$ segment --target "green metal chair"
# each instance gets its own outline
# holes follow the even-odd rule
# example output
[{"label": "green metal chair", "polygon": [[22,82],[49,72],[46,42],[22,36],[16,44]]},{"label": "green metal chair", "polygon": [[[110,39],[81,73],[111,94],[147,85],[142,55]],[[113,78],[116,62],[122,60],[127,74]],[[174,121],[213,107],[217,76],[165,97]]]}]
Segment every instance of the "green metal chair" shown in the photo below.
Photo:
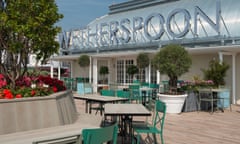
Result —
[{"label": "green metal chair", "polygon": [[128,98],[129,100],[128,102],[130,102],[130,96],[130,92],[128,91],[121,90],[117,90],[116,95],[118,96],[116,97],[124,98]]},{"label": "green metal chair", "polygon": [[100,92],[102,96],[115,96],[115,91],[110,89],[102,89],[101,92]]},{"label": "green metal chair", "polygon": [[149,135],[149,134],[153,134],[154,142],[155,144],[157,143],[156,134],[160,134],[161,142],[163,144],[164,144],[163,135],[163,130],[165,118],[166,112],[166,104],[159,100],[156,100],[155,107],[155,112],[154,117],[152,123],[153,124],[146,123],[148,122],[141,124],[133,125],[133,129],[134,131],[137,135],[137,144],[141,143],[140,142],[140,137],[142,133],[147,133],[146,141],[149,140],[150,142],[151,138]]},{"label": "green metal chair", "polygon": [[152,99],[156,99],[157,95],[157,94],[159,91],[159,84],[151,83],[150,83],[149,87],[152,88],[153,88],[152,94],[150,95],[152,95]]},{"label": "green metal chair", "polygon": [[83,129],[82,132],[83,144],[102,144],[106,142],[112,142],[112,144],[117,144],[117,136],[118,128],[117,124],[117,123],[110,126],[98,128],[92,129]]},{"label": "green metal chair", "polygon": [[139,103],[141,100],[140,89],[140,85],[138,84],[132,84],[134,85],[129,85],[129,89],[131,96],[131,101],[134,101],[135,99],[136,103]]},{"label": "green metal chair", "polygon": [[[202,102],[204,104],[205,101],[205,105],[210,103],[211,111],[210,111],[212,115],[214,111],[215,106],[217,108],[218,108],[217,106],[217,102],[224,99],[218,98],[218,96],[213,94],[213,92],[211,88],[201,88],[203,89],[198,89],[199,99],[198,105],[198,109],[201,110],[202,106]],[[223,105],[224,101],[223,101],[221,109],[223,113]],[[205,108],[206,110],[206,105]],[[207,108],[208,110],[208,107]]]}]

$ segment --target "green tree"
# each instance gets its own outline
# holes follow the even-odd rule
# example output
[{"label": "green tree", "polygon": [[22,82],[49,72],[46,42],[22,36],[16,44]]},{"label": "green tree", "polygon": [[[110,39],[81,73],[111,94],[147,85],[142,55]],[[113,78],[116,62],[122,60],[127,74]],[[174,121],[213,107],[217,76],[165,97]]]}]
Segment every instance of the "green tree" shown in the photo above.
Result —
[{"label": "green tree", "polygon": [[129,65],[127,68],[126,74],[127,73],[133,80],[133,76],[139,72],[138,67],[135,65]]},{"label": "green tree", "polygon": [[149,66],[150,60],[147,53],[139,53],[137,57],[137,65],[140,70],[140,80],[141,82],[143,78],[142,75],[142,69],[147,68],[145,67]]},{"label": "green tree", "polygon": [[78,59],[78,63],[80,67],[86,67],[90,65],[90,59],[88,55],[81,55]]},{"label": "green tree", "polygon": [[54,0],[0,0],[0,53],[1,51],[0,60],[0,67],[1,71],[10,82],[12,87],[15,88],[15,81],[20,77],[24,75],[27,70],[28,57],[32,54],[35,54],[37,61],[41,61],[43,63],[52,55],[58,52],[59,48],[59,44],[55,39],[56,36],[62,29],[54,24],[61,19],[64,15],[58,13],[58,8]]},{"label": "green tree", "polygon": [[170,44],[160,49],[160,51],[155,55],[153,60],[153,64],[156,68],[158,70],[163,74],[167,74],[169,78],[170,93],[171,92],[173,92],[177,90],[177,85],[178,77],[187,72],[188,72],[189,69],[192,63],[191,57],[185,49],[185,48],[179,45],[174,44]]}]

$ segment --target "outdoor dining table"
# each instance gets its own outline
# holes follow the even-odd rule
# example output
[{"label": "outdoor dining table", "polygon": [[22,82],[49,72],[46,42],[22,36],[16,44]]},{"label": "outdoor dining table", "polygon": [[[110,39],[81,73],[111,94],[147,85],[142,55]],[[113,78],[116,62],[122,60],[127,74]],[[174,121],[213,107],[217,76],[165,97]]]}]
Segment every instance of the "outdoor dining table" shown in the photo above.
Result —
[{"label": "outdoor dining table", "polygon": [[123,134],[123,142],[122,140],[123,144],[126,137],[127,136],[129,136],[130,140],[130,144],[132,141],[133,136],[132,123],[133,117],[138,116],[151,116],[151,112],[147,109],[146,109],[144,105],[140,104],[133,104],[125,103],[123,104],[106,104],[105,107],[104,116],[119,116],[121,121],[120,122],[120,134]]},{"label": "outdoor dining table", "polygon": [[99,103],[100,105],[100,114],[102,115],[103,110],[103,106],[107,103],[111,103],[124,102],[129,100],[128,98],[124,98],[109,96],[104,96],[97,94],[91,94],[87,95],[77,95],[73,97],[76,99],[85,100],[86,104],[85,105],[85,112],[88,113],[88,112],[91,113],[91,109],[90,111],[91,105],[93,103]]}]

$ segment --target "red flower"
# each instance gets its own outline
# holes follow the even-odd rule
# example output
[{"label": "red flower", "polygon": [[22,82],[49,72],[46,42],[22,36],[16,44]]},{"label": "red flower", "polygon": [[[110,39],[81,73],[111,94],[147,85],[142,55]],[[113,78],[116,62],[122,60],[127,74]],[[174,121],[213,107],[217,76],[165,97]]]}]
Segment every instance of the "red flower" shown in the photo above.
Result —
[{"label": "red flower", "polygon": [[57,87],[53,86],[52,88],[54,92],[57,92],[58,91]]},{"label": "red flower", "polygon": [[11,94],[11,91],[8,89],[4,89],[3,92],[3,94],[8,95],[6,94]]},{"label": "red flower", "polygon": [[5,94],[5,99],[13,99],[13,96],[11,92],[7,94]]},{"label": "red flower", "polygon": [[22,95],[20,94],[18,94],[14,97],[17,98],[22,98]]},{"label": "red flower", "polygon": [[31,96],[34,96],[36,93],[33,89],[31,92]]}]

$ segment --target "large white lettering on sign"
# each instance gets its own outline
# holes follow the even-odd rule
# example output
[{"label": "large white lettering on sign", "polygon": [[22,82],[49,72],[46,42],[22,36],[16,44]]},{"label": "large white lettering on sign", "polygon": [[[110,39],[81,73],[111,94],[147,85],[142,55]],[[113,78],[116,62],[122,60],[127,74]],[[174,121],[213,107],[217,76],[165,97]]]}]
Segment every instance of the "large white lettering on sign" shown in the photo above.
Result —
[{"label": "large white lettering on sign", "polygon": [[[124,18],[120,20],[113,21],[100,23],[93,26],[92,25],[87,28],[72,32],[70,37],[72,38],[72,43],[73,47],[82,49],[85,48],[91,48],[105,46],[118,45],[130,43],[136,43],[139,38],[139,34],[146,41],[160,41],[163,35],[167,35],[169,39],[179,39],[183,38],[191,31],[193,37],[197,37],[199,33],[198,30],[200,26],[199,18],[202,22],[207,23],[210,27],[210,28],[216,32],[216,35],[220,35],[220,28],[221,8],[220,1],[216,1],[216,17],[213,21],[199,6],[194,6],[194,13],[190,13],[189,10],[183,8],[175,9],[169,12],[167,16],[165,16],[160,13],[154,13],[150,14],[146,17],[142,17],[138,16],[130,18]],[[181,20],[175,21],[176,17]]]}]

